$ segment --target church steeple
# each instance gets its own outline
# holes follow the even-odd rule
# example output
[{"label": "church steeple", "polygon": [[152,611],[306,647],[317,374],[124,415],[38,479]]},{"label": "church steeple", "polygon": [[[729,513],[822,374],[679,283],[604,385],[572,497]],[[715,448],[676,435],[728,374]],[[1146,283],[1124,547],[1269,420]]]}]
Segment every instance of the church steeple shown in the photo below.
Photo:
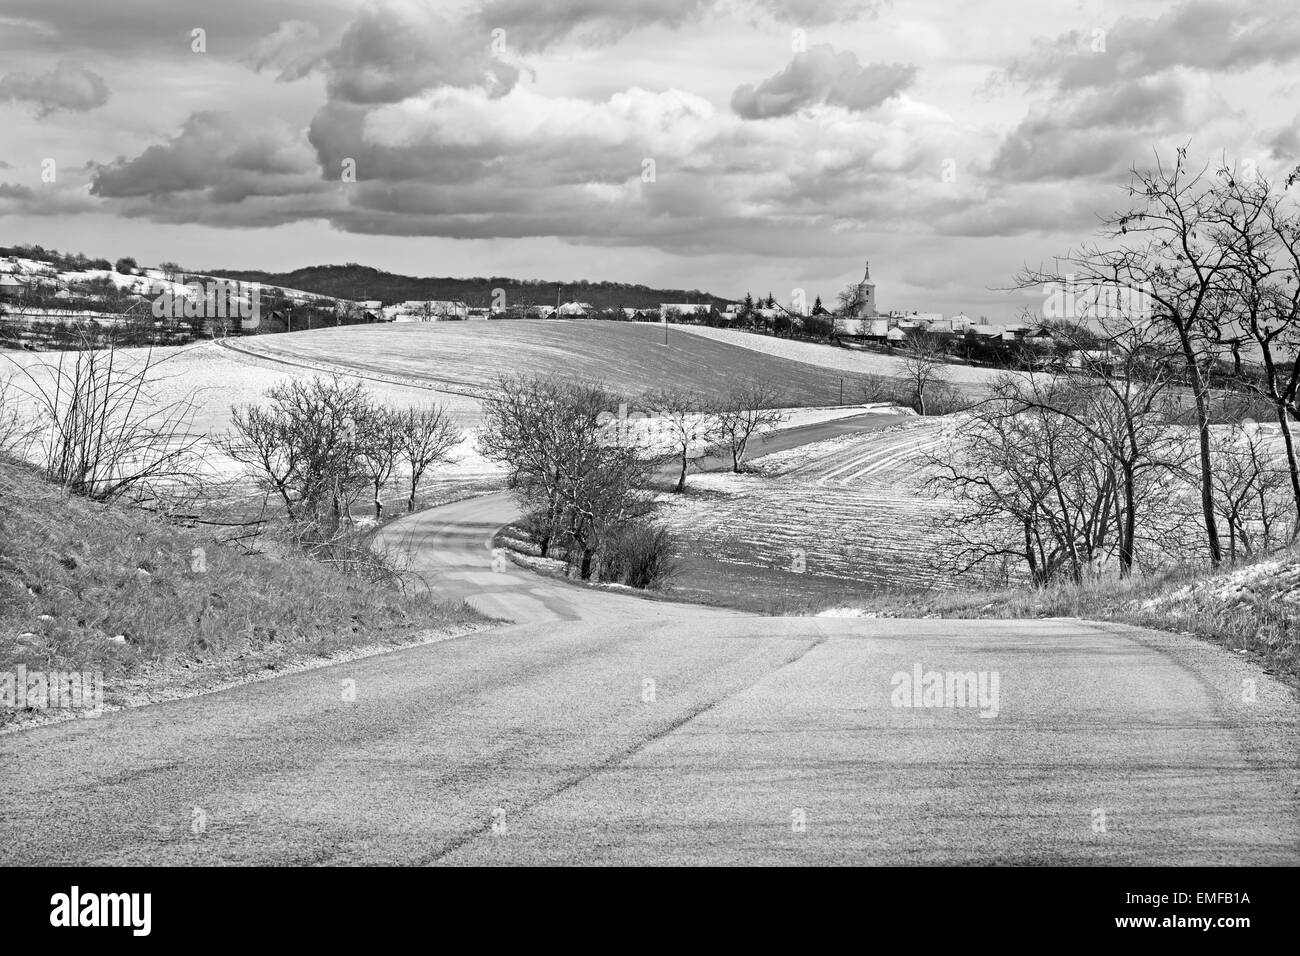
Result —
[{"label": "church steeple", "polygon": [[858,316],[863,317],[873,317],[877,315],[875,296],[875,283],[870,279],[869,260],[865,264],[864,277],[858,286]]}]

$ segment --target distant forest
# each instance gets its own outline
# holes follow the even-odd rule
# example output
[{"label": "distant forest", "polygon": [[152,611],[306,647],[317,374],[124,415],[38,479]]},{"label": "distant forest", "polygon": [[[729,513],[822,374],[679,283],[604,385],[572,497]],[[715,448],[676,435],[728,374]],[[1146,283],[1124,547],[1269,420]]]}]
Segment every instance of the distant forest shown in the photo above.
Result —
[{"label": "distant forest", "polygon": [[656,308],[662,303],[710,303],[719,308],[733,301],[696,290],[668,290],[624,283],[579,281],[568,283],[495,277],[486,278],[412,277],[393,274],[357,264],[305,268],[286,273],[232,270],[207,270],[201,274],[279,286],[353,300],[381,300],[385,305],[407,300],[459,300],[474,308],[492,306],[494,289],[504,289],[507,306],[540,306],[572,301],[586,302],[597,308]]}]

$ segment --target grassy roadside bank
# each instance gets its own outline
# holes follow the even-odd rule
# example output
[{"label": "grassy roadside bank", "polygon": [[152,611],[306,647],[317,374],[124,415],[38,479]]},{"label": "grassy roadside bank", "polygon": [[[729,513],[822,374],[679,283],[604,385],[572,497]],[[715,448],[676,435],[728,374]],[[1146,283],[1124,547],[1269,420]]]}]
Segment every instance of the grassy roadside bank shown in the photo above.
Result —
[{"label": "grassy roadside bank", "polygon": [[[0,460],[0,673],[75,671],[103,672],[105,704],[110,707],[199,691],[300,666],[304,663],[415,643],[490,625],[468,606],[439,604],[420,588],[401,590],[379,586],[297,555],[250,555],[218,541],[212,530],[180,528],[146,512],[126,506],[98,504],[65,494],[25,465]],[[40,708],[0,706],[0,726],[32,718]]]}]

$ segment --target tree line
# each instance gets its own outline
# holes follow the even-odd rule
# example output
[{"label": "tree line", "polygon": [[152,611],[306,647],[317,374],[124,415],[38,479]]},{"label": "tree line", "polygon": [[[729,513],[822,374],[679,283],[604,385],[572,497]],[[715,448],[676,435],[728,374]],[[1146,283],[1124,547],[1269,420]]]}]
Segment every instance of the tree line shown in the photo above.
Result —
[{"label": "tree line", "polygon": [[720,401],[690,389],[655,389],[633,400],[601,384],[575,382],[552,375],[502,377],[484,401],[484,424],[478,440],[484,455],[508,468],[508,482],[526,515],[521,525],[543,558],[559,552],[577,577],[648,587],[662,583],[672,571],[675,541],[654,516],[659,504],[651,484],[661,470],[668,474],[673,492],[684,492],[690,463],[708,454],[725,454],[733,471],[739,472],[754,438],[784,420],[780,393],[768,383],[739,383]]},{"label": "tree line", "polygon": [[[1045,268],[1025,269],[1017,278],[1017,287],[1063,294],[1078,342],[1078,374],[1007,373],[973,412],[961,438],[942,456],[930,456],[931,484],[963,505],[945,520],[956,541],[955,564],[967,568],[992,561],[1011,562],[1040,584],[1060,578],[1078,580],[1112,562],[1122,578],[1139,568],[1202,558],[1212,567],[1293,543],[1300,529],[1300,476],[1290,424],[1297,419],[1297,352],[1300,348],[1300,210],[1289,191],[1297,174],[1280,183],[1226,164],[1195,168],[1184,147],[1171,159],[1134,172],[1126,207],[1104,218],[1101,236]],[[1059,323],[1058,334],[1070,336],[1070,323]]]}]

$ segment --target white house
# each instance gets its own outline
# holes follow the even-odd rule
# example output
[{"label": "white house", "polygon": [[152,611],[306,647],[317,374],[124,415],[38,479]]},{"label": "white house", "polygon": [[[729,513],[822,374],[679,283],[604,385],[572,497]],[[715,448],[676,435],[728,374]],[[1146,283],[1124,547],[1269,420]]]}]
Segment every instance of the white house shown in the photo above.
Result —
[{"label": "white house", "polygon": [[408,300],[384,310],[386,317],[391,314],[391,322],[426,322],[450,320],[462,320],[468,317],[469,309],[466,303],[452,300]]},{"label": "white house", "polygon": [[562,304],[557,311],[558,315],[565,317],[584,317],[594,311],[594,307],[589,303],[575,301]]}]

